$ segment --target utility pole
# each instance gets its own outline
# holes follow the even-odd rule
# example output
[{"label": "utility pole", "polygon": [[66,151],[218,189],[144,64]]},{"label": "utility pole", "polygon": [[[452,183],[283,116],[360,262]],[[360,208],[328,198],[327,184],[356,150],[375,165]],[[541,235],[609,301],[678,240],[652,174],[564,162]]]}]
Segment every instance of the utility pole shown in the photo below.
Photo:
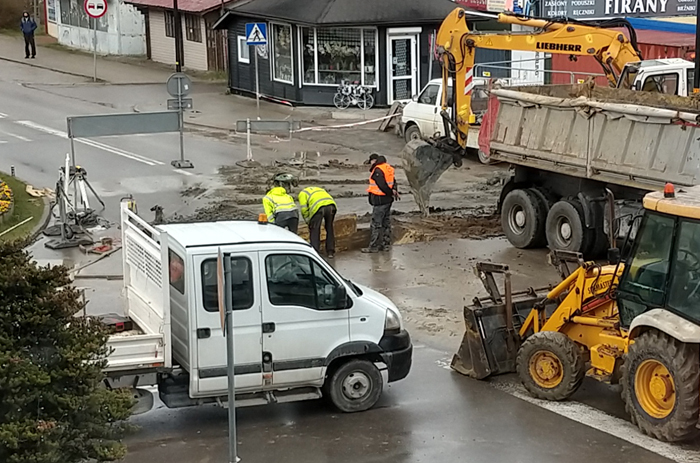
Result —
[{"label": "utility pole", "polygon": [[698,11],[700,8],[700,0],[696,1],[696,30],[695,47],[694,70],[693,89],[693,93],[696,94],[700,91],[700,28],[698,22]]},{"label": "utility pole", "polygon": [[182,26],[180,12],[178,6],[178,0],[173,0],[174,34],[175,46],[175,50],[176,72],[182,72],[183,52],[183,47]]}]

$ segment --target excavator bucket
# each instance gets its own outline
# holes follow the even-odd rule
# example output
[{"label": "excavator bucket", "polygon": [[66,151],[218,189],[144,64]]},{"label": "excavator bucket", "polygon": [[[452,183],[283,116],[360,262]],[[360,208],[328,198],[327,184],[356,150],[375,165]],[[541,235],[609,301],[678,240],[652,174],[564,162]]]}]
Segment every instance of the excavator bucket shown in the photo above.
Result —
[{"label": "excavator bucket", "polygon": [[401,154],[404,171],[407,177],[410,188],[414,198],[422,214],[427,215],[429,211],[430,198],[434,184],[440,177],[454,162],[454,155],[443,151],[422,140],[417,140],[412,140],[406,144]]},{"label": "excavator bucket", "polygon": [[[477,379],[484,379],[491,376],[515,371],[516,359],[521,340],[518,333],[521,325],[536,303],[544,299],[549,288],[534,289],[530,288],[524,291],[511,292],[510,273],[507,266],[480,261],[476,266],[476,272],[490,296],[483,298],[475,298],[472,305],[464,308],[466,331],[459,350],[452,360],[451,368],[464,375]],[[493,274],[504,274],[504,295],[500,292]]]}]

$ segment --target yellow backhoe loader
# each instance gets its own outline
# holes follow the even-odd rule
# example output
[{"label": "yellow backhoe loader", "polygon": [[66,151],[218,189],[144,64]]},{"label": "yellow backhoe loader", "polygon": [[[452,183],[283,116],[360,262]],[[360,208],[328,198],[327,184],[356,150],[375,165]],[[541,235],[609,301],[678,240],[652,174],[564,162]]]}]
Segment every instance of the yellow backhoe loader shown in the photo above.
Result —
[{"label": "yellow backhoe loader", "polygon": [[[477,272],[490,295],[486,298],[478,298],[464,310],[466,332],[458,354],[453,357],[452,369],[478,379],[501,373],[516,372],[525,387],[534,397],[551,400],[564,400],[573,394],[586,376],[610,383],[621,383],[623,400],[632,420],[644,433],[665,441],[681,441],[697,436],[700,413],[700,185],[675,192],[669,183],[663,192],[651,192],[644,197],[644,214],[635,218],[640,223],[623,263],[616,248],[609,251],[610,265],[582,261],[580,254],[553,252],[551,261],[559,267],[563,279],[556,287],[535,289],[512,293],[508,267],[487,263],[477,263]],[[496,274],[504,274],[504,295],[498,290]],[[571,262],[577,267],[569,272]]]}]

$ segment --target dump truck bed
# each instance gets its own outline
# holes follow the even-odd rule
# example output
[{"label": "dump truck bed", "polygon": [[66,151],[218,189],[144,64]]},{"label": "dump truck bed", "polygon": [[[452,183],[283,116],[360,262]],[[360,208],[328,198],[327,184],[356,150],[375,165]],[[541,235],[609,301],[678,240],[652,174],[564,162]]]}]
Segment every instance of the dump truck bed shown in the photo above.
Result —
[{"label": "dump truck bed", "polygon": [[491,119],[489,126],[491,133],[481,137],[481,148],[495,160],[643,190],[653,190],[667,182],[688,186],[697,184],[700,176],[700,112],[697,100],[654,93],[629,91],[618,89],[602,89],[584,85],[571,86],[567,85],[492,90],[488,114],[484,117]]}]

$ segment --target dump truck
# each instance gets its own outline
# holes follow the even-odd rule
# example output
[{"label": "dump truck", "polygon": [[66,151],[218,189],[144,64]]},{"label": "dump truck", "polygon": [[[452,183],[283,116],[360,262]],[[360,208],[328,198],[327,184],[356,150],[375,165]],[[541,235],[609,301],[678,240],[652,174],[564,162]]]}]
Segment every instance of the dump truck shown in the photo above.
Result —
[{"label": "dump truck", "polygon": [[[493,89],[480,134],[480,144],[492,160],[511,164],[512,175],[502,189],[498,202],[503,230],[510,243],[519,248],[547,247],[595,256],[603,254],[613,241],[626,235],[625,221],[619,219],[639,213],[645,193],[662,188],[667,181],[682,187],[700,183],[700,132],[697,125],[700,118],[700,102],[694,99],[663,94],[599,87],[591,85],[524,87],[516,89]],[[614,199],[614,209],[605,207],[610,196]],[[606,225],[612,218],[614,227]]]},{"label": "dump truck", "polygon": [[[576,56],[592,56],[599,62],[612,88],[583,94],[575,86],[549,94],[546,87],[496,90],[479,128],[479,148],[486,160],[508,162],[515,167],[513,178],[504,189],[499,202],[504,232],[513,245],[524,248],[548,245],[553,248],[594,254],[607,247],[603,212],[599,202],[610,192],[619,200],[638,205],[644,193],[669,181],[682,185],[693,184],[693,138],[696,104],[685,102],[693,79],[693,63],[680,59],[644,60],[638,48],[634,28],[626,20],[586,21],[534,18],[511,14],[492,15],[501,23],[534,27],[530,32],[482,32],[468,30],[467,19],[474,13],[457,7],[444,19],[437,36],[437,49],[442,67],[441,117],[444,128],[439,136],[426,142],[411,140],[402,153],[407,178],[420,209],[426,214],[433,184],[451,164],[458,165],[469,152],[477,118],[471,106],[475,84],[475,52],[479,48],[539,51]],[[635,99],[633,92],[644,96]]]},{"label": "dump truck", "polygon": [[[580,253],[553,251],[550,259],[560,269],[561,281],[548,287],[513,292],[508,266],[487,262],[478,262],[475,269],[490,296],[475,299],[464,310],[466,330],[461,346],[450,365],[458,372],[480,380],[498,374],[516,372],[525,388],[534,397],[547,400],[566,400],[580,387],[585,377],[622,386],[622,398],[632,421],[646,434],[665,441],[682,441],[697,437],[700,433],[700,232],[700,186],[677,189],[670,183],[661,191],[648,193],[643,200],[643,213],[633,218],[641,224],[627,255],[621,258],[618,248],[611,248],[608,265],[584,260]],[[500,274],[504,278],[503,291],[499,287],[496,278]]]},{"label": "dump truck", "polygon": [[208,403],[228,403],[227,352],[219,300],[218,257],[220,252],[229,270],[226,283],[231,289],[234,343],[236,407],[326,398],[344,413],[368,410],[380,399],[384,383],[401,380],[409,374],[412,361],[412,342],[396,306],[382,294],[343,278],[306,242],[295,234],[264,221],[234,221],[150,226],[124,201],[121,206],[125,306],[116,331],[108,340],[106,383],[111,387],[131,387],[138,398],[137,413],[149,410],[154,400],[149,388],[155,386],[163,403],[171,409]]}]

